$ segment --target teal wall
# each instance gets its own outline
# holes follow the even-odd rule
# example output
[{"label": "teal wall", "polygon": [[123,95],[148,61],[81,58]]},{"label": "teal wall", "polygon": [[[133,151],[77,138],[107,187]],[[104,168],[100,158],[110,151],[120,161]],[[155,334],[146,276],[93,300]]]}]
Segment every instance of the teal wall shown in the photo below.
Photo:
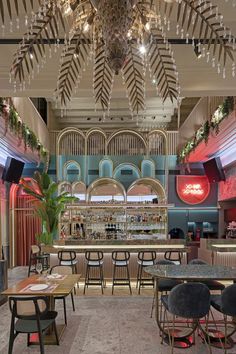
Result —
[{"label": "teal wall", "polygon": [[[165,168],[165,156],[151,156],[150,161],[142,155],[136,156],[122,155],[124,156],[105,156],[99,155],[93,156],[59,156],[59,169],[58,178],[61,182],[63,179],[63,167],[66,162],[72,160],[80,164],[81,172],[81,180],[88,186],[94,181],[100,177],[107,177],[114,178],[121,182],[126,189],[137,179],[143,177],[153,177],[159,179],[163,186],[165,182],[165,176],[164,172]],[[54,175],[55,167],[55,157],[52,157],[49,169],[50,174]],[[144,164],[147,159],[148,163]],[[149,166],[153,165],[153,169]],[[127,173],[123,173],[125,169]]]}]

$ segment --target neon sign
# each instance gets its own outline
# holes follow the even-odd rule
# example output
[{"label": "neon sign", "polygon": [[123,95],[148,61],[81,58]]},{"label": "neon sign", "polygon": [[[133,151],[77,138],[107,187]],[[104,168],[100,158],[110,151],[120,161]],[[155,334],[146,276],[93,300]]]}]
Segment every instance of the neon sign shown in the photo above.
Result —
[{"label": "neon sign", "polygon": [[204,194],[204,190],[202,189],[201,184],[187,184],[183,190],[183,194],[188,195],[202,195]]},{"label": "neon sign", "polygon": [[184,203],[193,205],[194,204],[200,204],[208,197],[210,190],[210,185],[206,176],[187,176],[183,175],[185,176],[176,176],[176,190],[179,197]]}]

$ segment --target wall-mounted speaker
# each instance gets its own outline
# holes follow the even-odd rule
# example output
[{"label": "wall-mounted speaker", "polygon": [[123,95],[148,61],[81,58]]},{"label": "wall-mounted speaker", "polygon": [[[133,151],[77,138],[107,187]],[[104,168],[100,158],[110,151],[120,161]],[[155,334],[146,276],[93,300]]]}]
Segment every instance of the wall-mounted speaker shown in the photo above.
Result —
[{"label": "wall-mounted speaker", "polygon": [[3,172],[2,176],[2,180],[18,184],[21,177],[24,166],[24,164],[23,162],[10,157],[7,157],[7,159]]},{"label": "wall-mounted speaker", "polygon": [[221,161],[219,157],[215,158],[214,158],[203,163],[203,168],[204,166],[205,173],[210,183],[214,183],[225,180],[225,175],[222,166]]}]

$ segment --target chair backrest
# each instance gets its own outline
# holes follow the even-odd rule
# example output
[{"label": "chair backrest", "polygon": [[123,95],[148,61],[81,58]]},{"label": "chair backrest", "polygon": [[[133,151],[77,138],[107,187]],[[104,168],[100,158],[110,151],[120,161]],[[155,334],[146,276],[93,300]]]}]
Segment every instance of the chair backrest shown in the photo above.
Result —
[{"label": "chair backrest", "polygon": [[37,296],[17,297],[11,296],[13,297],[9,297],[9,306],[13,316],[16,318],[23,319],[39,319],[41,315],[45,315],[48,311],[49,307],[49,301],[47,297],[43,296]]},{"label": "chair backrest", "polygon": [[71,266],[57,265],[53,267],[50,270],[50,274],[54,274],[67,275],[73,274],[73,270],[72,270]]},{"label": "chair backrest", "polygon": [[188,264],[190,264],[195,265],[193,264],[202,265],[207,265],[208,263],[200,259],[197,258],[195,259],[190,260]]},{"label": "chair backrest", "polygon": [[179,262],[177,263],[181,264],[183,256],[183,252],[181,251],[166,251],[164,255],[164,257],[166,260],[170,260],[174,262]]},{"label": "chair backrest", "polygon": [[112,254],[112,260],[115,261],[123,261],[128,262],[128,261],[130,258],[130,252],[128,251],[113,251]]},{"label": "chair backrest", "polygon": [[85,254],[85,259],[88,261],[97,261],[99,262],[103,260],[103,252],[101,251],[86,251]]},{"label": "chair backrest", "polygon": [[35,255],[36,254],[40,252],[40,247],[37,245],[31,245],[31,254]]},{"label": "chair backrest", "polygon": [[210,292],[208,288],[205,284],[193,282],[186,283],[180,284],[174,287],[170,292],[168,299],[168,307],[170,312],[175,315],[184,318],[199,319],[207,315],[209,311],[210,307]]},{"label": "chair backrest", "polygon": [[165,259],[160,259],[162,260],[157,260],[155,263],[155,264],[160,265],[174,265],[176,264],[172,261]]},{"label": "chair backrest", "polygon": [[221,296],[221,308],[222,312],[226,315],[235,317],[236,315],[236,284],[232,284],[224,289]]},{"label": "chair backrest", "polygon": [[67,260],[74,261],[76,258],[76,252],[74,251],[58,251],[58,258],[60,262],[63,261],[69,261]]},{"label": "chair backrest", "polygon": [[140,251],[138,254],[138,258],[141,262],[144,261],[152,261],[154,262],[156,258],[156,252],[154,251]]}]

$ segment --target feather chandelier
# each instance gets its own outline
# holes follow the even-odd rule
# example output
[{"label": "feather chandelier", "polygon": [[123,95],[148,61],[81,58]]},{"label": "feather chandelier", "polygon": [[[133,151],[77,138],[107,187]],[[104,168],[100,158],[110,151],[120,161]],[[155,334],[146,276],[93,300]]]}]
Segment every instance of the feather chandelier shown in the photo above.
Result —
[{"label": "feather chandelier", "polygon": [[[187,43],[192,43],[207,61],[225,78],[227,61],[231,61],[232,69],[232,75],[235,76],[235,64],[234,59],[235,39],[229,28],[224,23],[223,18],[214,2],[207,0],[29,0],[0,0],[0,13],[3,31],[7,22],[6,17],[10,18],[10,30],[13,25],[13,12],[16,13],[16,28],[19,28],[19,5],[24,9],[27,30],[14,56],[10,75],[15,87],[22,89],[46,63],[47,55],[51,57],[58,47],[63,43],[56,93],[62,105],[66,106],[73,95],[74,90],[79,87],[81,78],[89,59],[93,59],[93,86],[95,102],[100,104],[104,112],[109,111],[114,75],[121,75],[125,86],[131,111],[137,113],[145,110],[145,73],[149,72],[152,83],[156,86],[158,95],[165,101],[168,97],[171,101],[178,100],[180,89],[174,54],[168,39],[168,34],[171,27],[173,18],[176,13],[176,36]],[[235,0],[226,0],[231,2],[235,7]]]}]

